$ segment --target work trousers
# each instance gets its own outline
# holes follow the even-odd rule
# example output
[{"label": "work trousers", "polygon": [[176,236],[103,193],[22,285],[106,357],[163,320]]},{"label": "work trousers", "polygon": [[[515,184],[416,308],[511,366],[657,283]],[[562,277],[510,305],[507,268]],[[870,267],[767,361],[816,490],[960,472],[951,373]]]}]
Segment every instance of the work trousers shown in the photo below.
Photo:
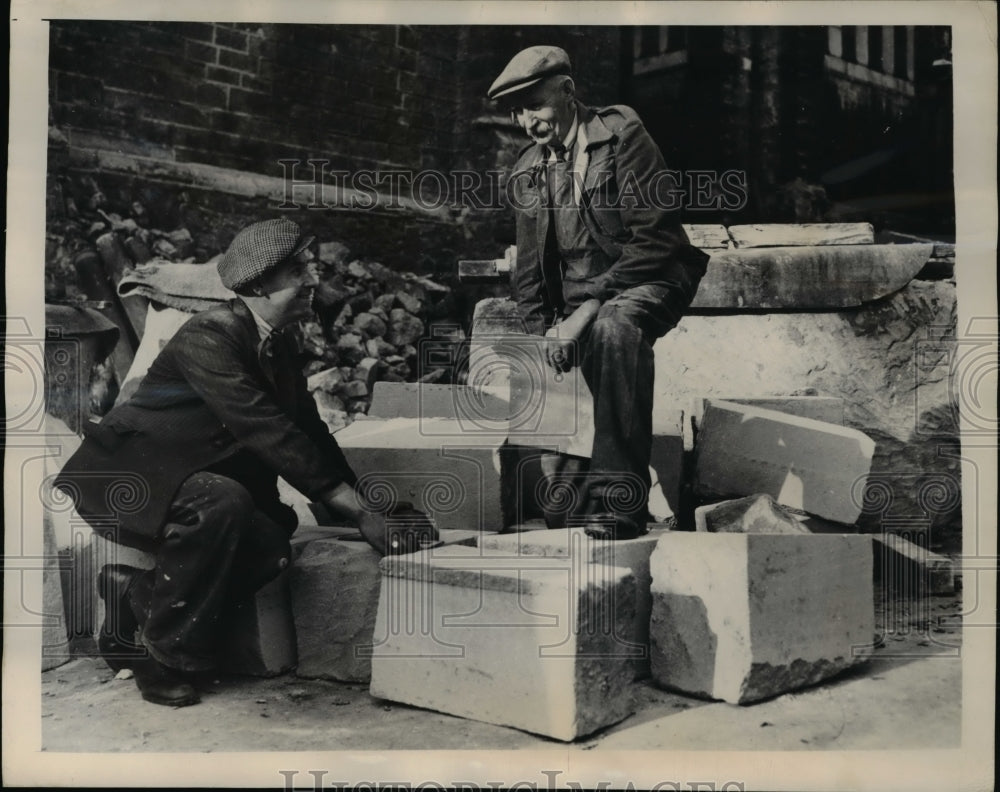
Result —
[{"label": "work trousers", "polygon": [[676,325],[686,306],[675,290],[656,284],[644,284],[626,290],[604,303],[579,343],[578,358],[582,373],[593,396],[594,422],[594,443],[588,471],[583,477],[577,513],[611,512],[628,516],[642,524],[648,520],[649,466],[652,443],[652,422],[654,391],[654,366],[653,343]]},{"label": "work trousers", "polygon": [[198,472],[184,480],[173,501],[155,551],[156,567],[143,574],[132,588],[131,603],[141,623],[141,642],[155,659],[169,667],[185,671],[203,671],[215,667],[219,641],[231,609],[280,573],[290,558],[290,536],[295,527],[281,526],[257,508],[248,490],[237,481],[215,473]]}]

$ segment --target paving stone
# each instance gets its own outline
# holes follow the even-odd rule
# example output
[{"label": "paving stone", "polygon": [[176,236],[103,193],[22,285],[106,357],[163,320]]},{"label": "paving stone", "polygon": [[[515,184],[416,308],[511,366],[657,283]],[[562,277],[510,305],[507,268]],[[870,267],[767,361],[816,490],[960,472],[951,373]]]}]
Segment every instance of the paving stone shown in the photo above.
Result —
[{"label": "paving stone", "polygon": [[649,561],[652,579],[651,664],[653,678],[659,685],[692,694],[742,704],[777,695],[821,681],[862,661],[871,654],[874,626],[871,537],[856,535],[788,535],[670,532],[661,537]]},{"label": "paving stone", "polygon": [[569,741],[619,721],[634,711],[629,690],[635,670],[614,625],[631,625],[635,617],[635,580],[629,570],[600,564],[577,564],[573,558],[487,556],[476,548],[453,547],[385,559],[375,636],[371,689],[374,696]]},{"label": "paving stone", "polygon": [[289,571],[287,570],[260,589],[254,597],[236,605],[230,617],[229,627],[223,639],[223,650],[220,657],[220,665],[223,670],[232,673],[269,677],[287,672],[296,666],[296,640],[289,593]]},{"label": "paving stone", "polygon": [[853,524],[861,514],[862,497],[875,448],[874,440],[858,430],[754,407],[713,400],[706,409],[696,444],[695,493],[705,499],[732,498],[766,492],[781,504],[846,524]]},{"label": "paving stone", "polygon": [[764,494],[702,506],[695,509],[695,521],[696,531],[719,533],[753,533],[808,534],[812,531],[775,502],[771,496]]},{"label": "paving stone", "polygon": [[899,535],[884,533],[873,535],[875,554],[876,575],[886,588],[898,594],[902,593],[915,597],[923,595],[952,594],[955,590],[954,568],[951,560]]},{"label": "paving stone", "polygon": [[[635,621],[628,639],[633,645],[631,651],[635,656],[637,678],[649,676],[649,625],[651,609],[649,558],[659,539],[668,530],[662,527],[652,528],[648,534],[633,540],[614,542],[596,540],[586,535],[582,528],[572,528],[533,531],[513,534],[485,535],[479,540],[479,545],[485,553],[511,557],[538,556],[553,558],[573,558],[578,563],[591,563],[628,569],[634,576],[636,583]],[[624,626],[621,633],[626,634]]]}]

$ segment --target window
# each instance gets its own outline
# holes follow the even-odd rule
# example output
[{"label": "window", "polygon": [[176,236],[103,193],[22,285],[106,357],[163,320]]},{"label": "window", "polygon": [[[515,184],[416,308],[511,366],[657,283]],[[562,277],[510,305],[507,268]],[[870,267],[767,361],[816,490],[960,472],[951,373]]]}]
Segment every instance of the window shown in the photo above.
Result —
[{"label": "window", "polygon": [[687,26],[643,26],[633,29],[633,74],[640,74],[667,68],[687,62]]}]

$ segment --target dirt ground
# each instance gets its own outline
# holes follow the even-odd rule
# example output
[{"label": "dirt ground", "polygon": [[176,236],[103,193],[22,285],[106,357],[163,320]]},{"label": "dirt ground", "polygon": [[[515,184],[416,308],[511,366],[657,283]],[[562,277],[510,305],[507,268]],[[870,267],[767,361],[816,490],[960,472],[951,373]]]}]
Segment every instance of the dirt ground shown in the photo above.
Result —
[{"label": "dirt ground", "polygon": [[[143,702],[131,679],[118,679],[99,658],[82,657],[42,674],[42,748],[51,752],[200,752],[337,750],[548,749],[564,744],[513,729],[454,717],[374,698],[365,685],[301,679],[292,674],[269,679],[216,675],[199,680],[203,703],[176,710]],[[920,602],[892,599],[877,605],[878,646],[869,662],[819,685],[745,707],[700,700],[659,689],[649,680],[635,682],[632,691],[637,712],[620,723],[573,744],[568,749],[830,750],[958,747],[961,742],[961,597],[956,595],[930,597]]]}]

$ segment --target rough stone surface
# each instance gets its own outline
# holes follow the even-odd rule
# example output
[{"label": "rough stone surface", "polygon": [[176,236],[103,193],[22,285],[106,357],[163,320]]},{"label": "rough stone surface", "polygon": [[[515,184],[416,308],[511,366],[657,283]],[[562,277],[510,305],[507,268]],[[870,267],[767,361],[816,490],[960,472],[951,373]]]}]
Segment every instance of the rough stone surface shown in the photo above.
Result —
[{"label": "rough stone surface", "polygon": [[[925,480],[947,488],[947,495],[934,500],[933,526],[955,532],[961,527],[960,464],[957,456],[937,453],[941,446],[958,447],[957,390],[951,387],[949,367],[956,354],[956,304],[954,283],[913,281],[898,293],[850,311],[726,316],[688,315],[654,346],[656,370],[654,428],[665,418],[664,409],[690,405],[704,397],[772,397],[778,394],[816,394],[844,399],[844,425],[861,430],[877,441],[870,480],[884,480],[891,502],[890,513],[921,515],[926,509],[918,497]],[[962,406],[974,419],[978,403],[989,403],[984,392],[971,401],[976,384],[969,382],[970,399]],[[877,530],[882,514],[872,514],[872,530]]]},{"label": "rough stone surface", "polygon": [[393,308],[389,314],[389,324],[386,340],[393,345],[400,346],[415,344],[422,336],[424,332],[423,322],[417,317],[402,308]]},{"label": "rough stone surface", "polygon": [[823,680],[867,658],[873,651],[874,616],[871,537],[852,535],[801,536],[750,534],[671,533],[662,536],[649,561],[652,579],[651,664],[654,681],[663,686],[696,695],[742,704],[778,695]]},{"label": "rough stone surface", "polygon": [[361,539],[360,535],[354,534],[358,539],[322,538],[308,542],[290,569],[289,581],[298,655],[297,675],[305,677],[316,677],[347,681],[368,681],[371,673],[371,656],[363,651],[364,646],[370,649],[375,621],[380,581],[378,553]]},{"label": "rough stone surface", "polygon": [[809,529],[785,510],[769,495],[764,494],[698,507],[695,511],[695,521],[696,531],[719,533],[755,533],[806,534],[810,533]]},{"label": "rough stone surface", "polygon": [[768,410],[720,401],[710,403],[705,412],[696,450],[695,493],[704,498],[723,498],[763,493],[771,495],[781,504],[846,524],[854,523],[861,514],[866,478],[869,472],[875,443],[860,431]]},{"label": "rough stone surface", "polygon": [[223,648],[220,658],[220,667],[227,672],[257,676],[274,676],[291,670],[296,664],[296,640],[288,588],[289,574],[287,570],[259,590],[254,597],[238,604],[230,616],[222,643]]},{"label": "rough stone surface", "polygon": [[635,578],[636,586],[635,622],[630,634],[623,628],[620,633],[629,635],[629,641],[635,644],[636,677],[649,676],[649,625],[651,609],[649,558],[661,536],[667,531],[663,528],[654,528],[644,536],[633,540],[618,542],[599,541],[587,536],[581,528],[565,528],[563,529],[530,531],[503,535],[483,535],[478,543],[485,553],[509,557],[540,556],[550,558],[572,558],[579,564],[597,564],[628,569]]},{"label": "rough stone surface", "polygon": [[628,570],[601,565],[585,565],[600,576],[578,574],[571,558],[488,558],[474,548],[449,548],[448,554],[433,551],[386,559],[376,625],[371,690],[374,696],[570,741],[623,719],[634,710],[628,690],[635,673],[612,626],[633,623],[635,581]]}]

